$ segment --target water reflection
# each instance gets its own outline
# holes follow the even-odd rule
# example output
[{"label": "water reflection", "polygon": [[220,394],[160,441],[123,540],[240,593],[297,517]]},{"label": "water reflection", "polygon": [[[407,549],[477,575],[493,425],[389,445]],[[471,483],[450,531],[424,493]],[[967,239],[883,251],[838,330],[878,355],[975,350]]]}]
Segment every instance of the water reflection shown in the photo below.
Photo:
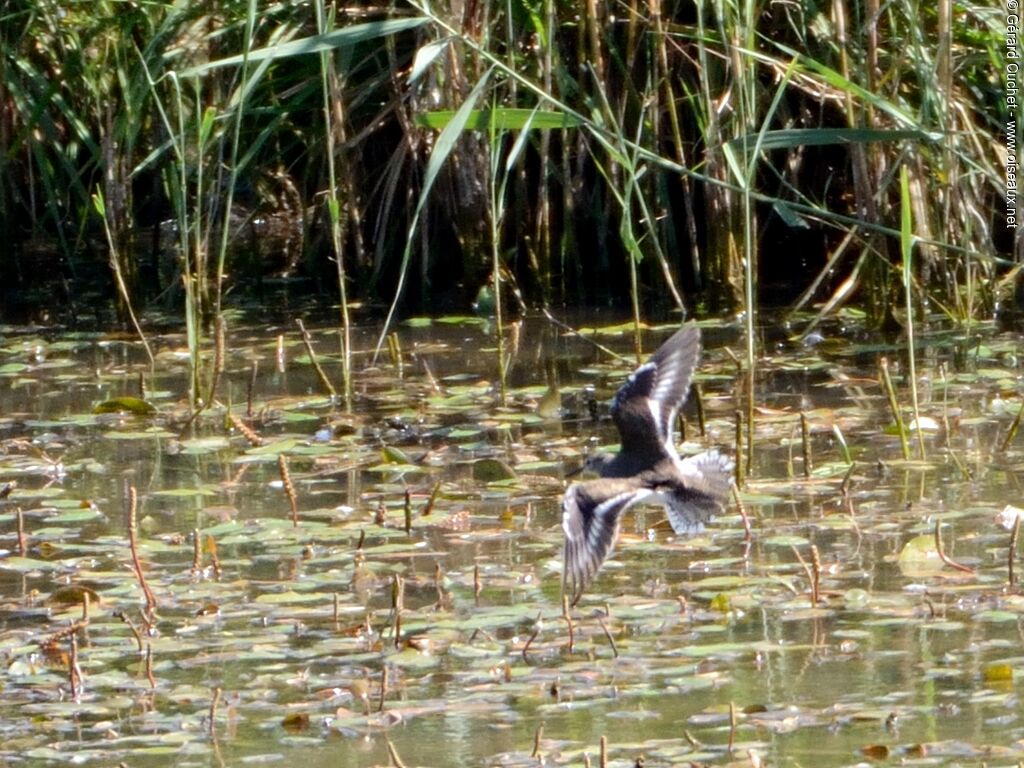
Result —
[{"label": "water reflection", "polygon": [[[1020,666],[1022,597],[1006,583],[1008,534],[994,519],[1006,503],[1019,503],[1020,440],[999,451],[1019,406],[1014,337],[992,336],[970,356],[953,359],[954,338],[937,333],[919,360],[922,411],[940,427],[926,436],[927,461],[903,460],[877,373],[877,356],[887,354],[901,388],[900,350],[824,327],[821,344],[773,346],[759,373],[756,449],[742,500],[753,529],[748,542],[735,507],[699,537],[675,538],[656,509],[636,509],[623,528],[632,545],[619,548],[572,617],[573,652],[559,598],[560,498],[564,476],[589,445],[616,439],[604,405],[634,360],[615,361],[590,345],[530,321],[519,334],[502,405],[492,336],[472,319],[400,328],[402,365],[357,356],[356,409],[342,415],[323,393],[295,331],[284,326],[234,330],[218,405],[190,427],[183,399],[188,373],[182,337],[154,338],[159,368],[151,373],[137,344],[100,336],[67,338],[9,329],[0,355],[0,481],[18,481],[0,511],[6,528],[1,569],[4,755],[61,761],[76,757],[157,766],[171,754],[189,762],[304,761],[310,765],[388,763],[389,748],[407,764],[494,764],[595,763],[602,735],[615,762],[654,765],[762,760],[770,764],[836,766],[885,757],[939,763],[1019,760],[1024,733],[1014,679]],[[732,445],[739,378],[726,348],[740,343],[734,329],[710,327],[701,382],[705,436],[692,404],[686,411],[688,448]],[[158,604],[156,627],[136,638],[120,611],[140,628],[142,599],[126,542],[124,485],[139,489],[140,558]],[[83,613],[52,598],[64,584],[86,584],[101,597],[77,638],[83,691],[70,700],[68,627]],[[111,397],[141,394],[159,408],[156,418],[93,415],[92,406]],[[260,362],[250,427],[261,439],[259,446],[225,423],[225,409],[244,416],[253,360]],[[339,378],[336,335],[325,330],[312,333],[327,374]],[[293,527],[277,458],[284,453],[298,497],[300,526]],[[907,549],[915,537],[933,537],[938,522],[946,556],[970,571],[936,562],[935,546]],[[805,478],[800,411],[807,415],[811,470]],[[28,551],[18,551],[17,510],[21,509]],[[372,349],[374,329],[365,329],[356,348]],[[612,337],[601,342],[625,351],[630,342]],[[668,331],[647,336],[652,350]]]}]

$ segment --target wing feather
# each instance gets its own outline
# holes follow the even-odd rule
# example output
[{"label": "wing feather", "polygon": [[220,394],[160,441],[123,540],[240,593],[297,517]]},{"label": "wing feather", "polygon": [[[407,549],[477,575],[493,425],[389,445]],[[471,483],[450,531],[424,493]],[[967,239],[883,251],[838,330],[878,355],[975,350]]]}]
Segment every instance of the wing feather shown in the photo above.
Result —
[{"label": "wing feather", "polygon": [[639,456],[676,455],[674,444],[674,424],[677,413],[687,396],[700,353],[700,332],[697,325],[690,322],[665,341],[649,360],[634,371],[616,393],[612,406],[612,415],[621,437],[621,450]]},{"label": "wing feather", "polygon": [[[587,483],[577,483],[570,487],[564,496],[562,525],[564,533],[562,591],[573,606],[577,603],[587,585],[597,573],[610,553],[618,536],[620,518],[629,507],[654,494],[651,489],[634,487],[618,484],[609,487],[607,482],[592,481]],[[602,489],[608,489],[610,493],[604,494]]]}]

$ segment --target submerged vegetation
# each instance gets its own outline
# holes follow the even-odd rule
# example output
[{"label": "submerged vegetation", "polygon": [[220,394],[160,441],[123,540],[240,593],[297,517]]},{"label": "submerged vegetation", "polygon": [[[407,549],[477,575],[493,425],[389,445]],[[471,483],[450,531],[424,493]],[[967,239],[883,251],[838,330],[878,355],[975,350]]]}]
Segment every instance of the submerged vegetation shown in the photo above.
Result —
[{"label": "submerged vegetation", "polygon": [[[926,329],[918,334],[920,390],[911,408],[899,346],[884,344],[847,309],[818,345],[783,344],[760,370],[755,468],[729,509],[697,536],[674,536],[660,511],[638,505],[623,521],[622,540],[575,608],[567,607],[560,589],[561,501],[566,471],[579,466],[586,445],[617,439],[603,405],[632,366],[530,317],[508,352],[508,387],[498,392],[492,359],[465,350],[491,343],[492,330],[474,316],[399,322],[388,359],[358,368],[358,409],[340,414],[324,383],[340,376],[333,329],[235,326],[224,352],[221,388],[234,408],[210,407],[218,418],[196,419],[184,393],[191,375],[184,333],[151,335],[155,372],[140,342],[109,334],[0,327],[0,759],[37,764],[234,765],[252,762],[309,765],[595,765],[847,766],[881,759],[922,765],[1015,764],[1024,759],[1024,709],[1019,692],[1024,605],[1017,561],[1021,465],[1019,337]],[[744,375],[734,363],[744,340],[738,323],[707,322],[699,395],[685,409],[683,455],[730,444]],[[622,326],[590,334],[624,351]],[[893,359],[884,385],[873,368],[880,353]],[[367,351],[375,335],[356,328],[352,345]],[[652,347],[675,327],[670,322],[645,337]],[[911,457],[893,421],[911,431]]]},{"label": "submerged vegetation", "polygon": [[[0,12],[0,228],[5,301],[33,306],[54,277],[74,316],[82,316],[99,288],[125,319],[158,299],[184,309],[190,335],[210,330],[225,297],[272,275],[298,276],[339,298],[343,314],[352,300],[464,305],[496,276],[530,304],[631,302],[636,315],[651,305],[753,309],[766,297],[820,306],[822,315],[855,300],[878,325],[890,322],[908,279],[918,307],[938,308],[958,322],[990,316],[1014,277],[997,255],[1013,248],[1002,221],[1004,183],[996,163],[1006,118],[1001,79],[1003,17],[992,4],[854,3],[559,4],[554,2],[372,5],[312,3],[145,3],[12,0]],[[904,173],[916,253],[912,275],[901,271],[901,185]]]}]

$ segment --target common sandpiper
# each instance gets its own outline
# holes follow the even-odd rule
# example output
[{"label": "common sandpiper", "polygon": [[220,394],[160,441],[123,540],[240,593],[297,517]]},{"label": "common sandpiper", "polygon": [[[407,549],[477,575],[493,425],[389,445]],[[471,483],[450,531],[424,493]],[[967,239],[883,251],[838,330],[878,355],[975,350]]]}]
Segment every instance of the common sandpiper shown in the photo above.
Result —
[{"label": "common sandpiper", "polygon": [[564,535],[562,591],[574,606],[609,554],[618,536],[621,517],[630,507],[643,501],[661,503],[676,534],[698,533],[712,516],[723,509],[733,484],[734,461],[714,449],[682,459],[674,446],[674,424],[679,409],[686,399],[700,353],[700,331],[696,324],[688,323],[667,340],[647,362],[638,367],[616,393],[611,406],[612,417],[621,437],[619,453],[588,456],[584,468],[598,473],[601,478],[572,484],[563,497],[562,524]]}]

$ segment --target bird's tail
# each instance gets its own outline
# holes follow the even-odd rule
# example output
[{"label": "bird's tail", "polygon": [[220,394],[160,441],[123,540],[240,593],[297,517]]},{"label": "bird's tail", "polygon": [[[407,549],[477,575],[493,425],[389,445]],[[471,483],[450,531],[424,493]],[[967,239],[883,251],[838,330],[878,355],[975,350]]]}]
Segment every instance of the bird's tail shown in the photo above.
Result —
[{"label": "bird's tail", "polygon": [[717,450],[713,449],[686,459],[684,463],[691,462],[704,480],[704,486],[703,491],[714,498],[724,506],[731,491],[734,480],[735,464],[733,457],[721,453]]},{"label": "bird's tail", "polygon": [[711,450],[682,460],[679,467],[685,478],[686,492],[675,496],[667,506],[670,523],[676,533],[690,533],[702,530],[703,524],[725,508],[733,484],[735,464],[733,458],[715,450]]}]

